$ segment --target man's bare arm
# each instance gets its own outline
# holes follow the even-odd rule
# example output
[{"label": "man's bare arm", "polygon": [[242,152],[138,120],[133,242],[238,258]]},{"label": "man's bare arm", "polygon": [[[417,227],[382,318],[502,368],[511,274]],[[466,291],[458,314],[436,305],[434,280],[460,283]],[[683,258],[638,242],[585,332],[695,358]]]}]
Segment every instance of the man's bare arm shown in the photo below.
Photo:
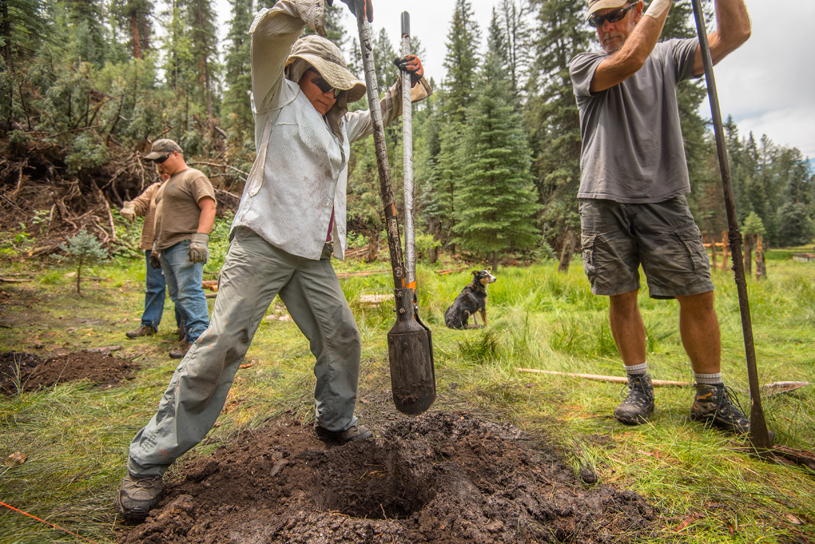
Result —
[{"label": "man's bare arm", "polygon": [[198,201],[198,205],[201,210],[199,217],[199,225],[197,231],[199,233],[204,233],[209,234],[213,226],[216,212],[216,204],[215,200],[207,196],[208,197],[203,197]]},{"label": "man's bare arm", "polygon": [[634,74],[642,67],[657,43],[669,11],[665,9],[658,17],[643,16],[642,9],[642,2],[638,7],[634,8],[635,12],[634,16],[637,21],[636,26],[626,40],[622,48],[605,58],[598,66],[594,73],[590,87],[591,93],[599,92],[615,86]]},{"label": "man's bare arm", "polygon": [[[717,24],[717,31],[708,34],[708,40],[714,65],[740,46],[749,39],[751,32],[751,23],[743,0],[715,0],[715,12]],[[693,73],[697,76],[701,75],[704,71],[701,49],[700,45],[696,51],[694,59]]]}]

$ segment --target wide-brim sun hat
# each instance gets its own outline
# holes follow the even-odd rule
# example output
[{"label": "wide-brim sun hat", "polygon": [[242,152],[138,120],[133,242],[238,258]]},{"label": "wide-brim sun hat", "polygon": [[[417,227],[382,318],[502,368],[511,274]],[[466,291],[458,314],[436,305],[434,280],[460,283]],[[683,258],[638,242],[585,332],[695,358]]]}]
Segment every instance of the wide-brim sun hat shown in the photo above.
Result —
[{"label": "wide-brim sun hat", "polygon": [[619,8],[625,5],[629,0],[588,0],[589,8],[586,18],[587,19],[593,14],[598,11],[606,9],[612,9]]},{"label": "wide-brim sun hat", "polygon": [[316,35],[301,37],[293,46],[290,54],[286,62],[286,67],[301,59],[315,69],[326,82],[333,88],[346,91],[347,103],[352,103],[362,98],[366,93],[366,86],[349,71],[341,50],[336,45],[326,38]]}]

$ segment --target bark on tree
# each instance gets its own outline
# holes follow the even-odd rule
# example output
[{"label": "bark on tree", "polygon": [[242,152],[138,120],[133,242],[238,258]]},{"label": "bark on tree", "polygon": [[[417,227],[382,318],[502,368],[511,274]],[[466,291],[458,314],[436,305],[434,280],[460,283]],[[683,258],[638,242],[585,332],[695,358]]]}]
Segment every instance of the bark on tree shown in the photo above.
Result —
[{"label": "bark on tree", "polygon": [[563,246],[557,271],[560,273],[567,274],[568,272],[571,259],[574,252],[575,242],[575,236],[572,230],[567,231]]},{"label": "bark on tree", "polygon": [[131,23],[131,30],[134,52],[134,59],[142,59],[142,53],[140,39],[139,27],[138,14],[137,10],[133,10],[130,15]]}]

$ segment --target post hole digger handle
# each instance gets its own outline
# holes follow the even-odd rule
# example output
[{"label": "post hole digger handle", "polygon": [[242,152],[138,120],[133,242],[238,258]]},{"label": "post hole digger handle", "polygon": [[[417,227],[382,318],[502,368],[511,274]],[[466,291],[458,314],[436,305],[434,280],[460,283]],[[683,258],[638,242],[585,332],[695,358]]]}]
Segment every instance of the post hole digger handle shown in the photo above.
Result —
[{"label": "post hole digger handle", "polygon": [[[370,27],[361,10],[357,9],[357,18],[373,131],[380,182],[380,191],[385,213],[387,235],[395,288],[396,323],[387,336],[393,400],[398,411],[410,415],[417,415],[427,410],[435,400],[436,395],[435,378],[430,330],[421,323],[415,313],[414,301],[415,291],[407,286],[390,175],[381,109],[371,42]],[[404,85],[410,90],[410,84]]]},{"label": "post hole digger handle", "polygon": [[732,186],[723,126],[714,75],[712,58],[708,41],[703,11],[700,0],[692,0],[693,8],[701,51],[713,123],[729,227],[729,240],[740,306],[751,398],[750,424],[750,440],[753,446],[759,453],[767,451],[771,445],[761,402],[755,350],[754,346],[750,312],[741,247],[741,239],[736,212],[734,192]]},{"label": "post hole digger handle", "polygon": [[[401,72],[402,84],[402,112],[403,134],[403,164],[405,219],[405,253],[406,285],[416,292],[415,234],[413,216],[414,188],[412,126],[411,73],[406,69]],[[401,54],[404,59],[410,54],[410,15],[406,11],[401,14],[402,46]]]}]

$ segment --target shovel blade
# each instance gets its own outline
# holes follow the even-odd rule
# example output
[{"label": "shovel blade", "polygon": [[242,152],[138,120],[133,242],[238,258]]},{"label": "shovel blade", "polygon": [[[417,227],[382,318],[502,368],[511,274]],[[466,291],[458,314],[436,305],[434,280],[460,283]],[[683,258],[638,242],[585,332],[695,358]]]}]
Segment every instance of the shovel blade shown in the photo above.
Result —
[{"label": "shovel blade", "polygon": [[393,399],[397,410],[408,415],[418,415],[427,410],[435,400],[436,394],[435,378],[430,331],[414,319],[410,289],[397,289],[397,322],[387,335]]}]

